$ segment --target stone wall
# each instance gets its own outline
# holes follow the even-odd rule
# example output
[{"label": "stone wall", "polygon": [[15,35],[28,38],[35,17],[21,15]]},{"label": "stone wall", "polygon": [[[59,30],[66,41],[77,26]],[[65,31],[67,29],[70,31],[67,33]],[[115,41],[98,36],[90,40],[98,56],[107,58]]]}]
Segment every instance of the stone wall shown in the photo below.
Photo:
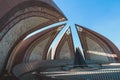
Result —
[{"label": "stone wall", "polygon": [[[9,31],[4,37],[1,41],[0,44],[0,64],[4,64],[5,60],[5,56],[6,58],[8,54],[7,54],[10,50],[11,48],[19,38],[21,36],[26,33],[26,32],[30,30],[34,27],[38,26],[38,25],[43,23],[49,20],[41,17],[30,17],[28,18],[23,20],[18,23],[19,24],[14,25],[14,27],[9,30]],[[0,69],[1,69],[3,65],[0,65]]]}]

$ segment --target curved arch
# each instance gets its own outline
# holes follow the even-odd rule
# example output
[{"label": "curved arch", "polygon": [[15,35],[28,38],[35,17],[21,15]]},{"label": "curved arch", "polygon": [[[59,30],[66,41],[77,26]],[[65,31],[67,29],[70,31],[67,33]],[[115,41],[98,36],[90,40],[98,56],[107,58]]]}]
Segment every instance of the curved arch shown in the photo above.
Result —
[{"label": "curved arch", "polygon": [[62,26],[61,24],[61,26],[57,26],[49,27],[50,26],[42,28],[41,27],[40,32],[30,36],[28,34],[27,38],[25,38],[19,42],[17,46],[14,48],[12,52],[7,66],[7,69],[10,73],[12,69],[14,65],[15,65],[22,62],[25,56],[26,50],[30,48],[29,47],[32,43],[45,34],[58,28]]},{"label": "curved arch", "polygon": [[[61,12],[58,11],[58,9],[54,7],[56,7],[50,4],[43,1],[36,1],[36,0],[32,1],[32,0],[26,1],[26,0],[25,1],[24,0],[20,2],[19,1],[15,3],[15,5],[13,4],[12,7],[9,8],[9,10],[6,11],[6,13],[3,13],[7,15],[4,15],[5,16],[0,19],[0,31],[1,33],[0,33],[0,41],[2,42],[0,43],[0,53],[1,53],[1,59],[0,60],[1,65],[0,65],[0,74],[2,72],[5,70],[5,67],[7,65],[7,61],[8,61],[9,56],[10,56],[12,51],[16,46],[20,40],[21,41],[23,38],[30,33],[38,29],[42,28],[42,27],[52,24],[52,23],[59,22],[59,21],[67,20],[65,19],[64,15]],[[25,26],[25,24],[26,24],[26,27],[24,27],[24,29],[21,27],[22,30],[20,31],[18,29],[21,29],[17,27],[20,27],[20,23],[22,24],[22,23],[24,23],[24,26]],[[14,37],[14,40],[13,37],[12,37],[13,35],[10,35],[11,32],[13,33],[16,34],[17,37],[16,38]],[[15,26],[18,28],[16,31]],[[29,27],[27,27],[27,24],[29,24]],[[9,39],[12,41],[10,42]],[[10,38],[8,38],[8,35]],[[6,4],[6,2],[4,4]],[[24,23],[25,21],[26,23]],[[17,35],[16,33],[18,33]],[[28,20],[28,23],[27,20]],[[25,28],[27,28],[25,29]],[[52,2],[51,2],[52,3]],[[14,6],[13,6],[14,5]],[[15,33],[14,33],[15,32]],[[19,34],[19,35],[18,35]]]},{"label": "curved arch", "polygon": [[[35,4],[32,3],[32,5],[29,4],[32,2],[27,2],[29,1],[25,2],[24,2],[20,4],[11,10],[2,18],[0,20],[1,23],[0,24],[1,27],[0,28],[1,33],[0,36],[0,41],[1,39],[5,34],[6,33],[10,30],[8,29],[10,29],[16,24],[20,21],[24,19],[25,18],[33,16],[39,16],[50,19],[52,21],[53,21],[51,24],[62,20],[63,16],[62,16],[55,10],[50,7],[48,9],[48,6],[44,6],[48,4],[44,4],[40,2],[34,2]],[[26,6],[23,5],[28,5]]]},{"label": "curved arch", "polygon": [[[10,2],[7,0],[3,0],[0,6],[2,7],[0,8],[2,12],[1,11],[0,16],[4,16],[0,19],[1,24],[0,22],[0,31],[2,31],[3,30],[5,26],[4,25],[12,19],[19,15],[24,13],[28,11],[39,11],[43,12],[44,11],[45,13],[46,10],[42,8],[41,9],[33,8],[34,7],[43,7],[49,10],[49,13],[47,10],[47,13],[51,14],[52,16],[54,12],[54,17],[55,16],[56,16],[58,20],[64,18],[64,21],[66,19],[64,15],[60,12],[59,13],[59,9],[54,6],[55,4],[54,5],[52,0],[48,1],[47,0],[45,1],[39,0],[41,1],[33,0],[35,1],[29,0],[23,0],[17,1],[11,0]],[[13,2],[11,1],[15,2],[9,6],[8,3]],[[32,7],[32,10],[26,9],[24,8],[30,8],[28,7]],[[1,8],[6,8],[4,10]],[[53,12],[51,12],[52,10]]]},{"label": "curved arch", "polygon": [[[77,25],[80,29],[78,29],[79,31],[79,35],[81,39],[82,44],[84,53],[85,53],[86,59],[89,59],[90,57],[90,54],[88,53],[91,53],[93,49],[94,52],[92,53],[96,53],[97,55],[101,55],[100,58],[101,56],[101,60],[99,57],[98,62],[99,61],[98,64],[99,62],[102,63],[102,57],[103,59],[103,64],[104,62],[105,57],[106,59],[105,63],[106,62],[116,62],[117,61],[118,62],[120,60],[119,55],[120,57],[119,50],[110,40],[109,40],[103,36],[91,30],[81,26]],[[95,57],[97,58],[99,56]],[[94,59],[93,59],[91,58],[93,61]],[[102,56],[103,53],[103,58]],[[94,60],[98,60],[96,59]],[[100,59],[100,62],[99,60]]]},{"label": "curved arch", "polygon": [[55,36],[60,32],[56,30],[59,28],[56,28],[47,32],[43,35],[42,36],[37,38],[37,39],[32,42],[31,43],[25,53],[25,55],[23,59],[23,62],[29,62],[34,61],[34,57],[33,59],[34,55],[38,55],[36,56],[40,58],[35,58],[35,60],[46,60],[46,55],[45,54],[47,51],[49,46],[55,37]]}]

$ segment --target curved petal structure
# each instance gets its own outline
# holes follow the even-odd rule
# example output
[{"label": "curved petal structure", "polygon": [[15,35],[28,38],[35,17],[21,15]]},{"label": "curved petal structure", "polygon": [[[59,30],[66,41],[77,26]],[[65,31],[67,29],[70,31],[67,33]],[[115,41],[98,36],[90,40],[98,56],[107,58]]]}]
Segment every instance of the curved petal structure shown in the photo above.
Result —
[{"label": "curved petal structure", "polygon": [[[86,80],[90,79],[91,80],[96,80],[100,78],[102,80],[107,79],[105,72],[106,72],[108,77],[109,76],[111,79],[118,80],[120,79],[120,77],[117,75],[120,74],[120,69],[119,65],[120,57],[120,52],[118,48],[109,40],[103,36],[91,30],[77,24],[74,24],[70,23],[60,10],[54,3],[52,0],[0,0],[0,65],[0,80],[16,80],[17,77],[21,80],[29,80],[29,79],[33,80],[44,79],[44,74],[45,76],[45,80],[56,78],[64,80],[68,79],[71,80],[82,80],[80,79]],[[111,66],[111,63],[117,63],[117,65]],[[81,78],[74,77],[74,75],[78,76]],[[112,73],[114,74],[114,77],[111,77]]]}]

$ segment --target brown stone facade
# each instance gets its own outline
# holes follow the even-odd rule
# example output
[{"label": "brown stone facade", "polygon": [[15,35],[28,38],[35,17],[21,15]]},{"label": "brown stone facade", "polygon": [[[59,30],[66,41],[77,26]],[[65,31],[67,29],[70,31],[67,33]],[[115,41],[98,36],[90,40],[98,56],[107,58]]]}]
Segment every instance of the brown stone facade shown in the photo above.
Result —
[{"label": "brown stone facade", "polygon": [[[62,66],[62,67],[68,65],[73,66],[74,60],[77,52],[81,54],[82,54],[83,51],[84,56],[82,55],[80,56],[84,57],[84,61],[89,65],[90,64],[100,65],[105,64],[117,62],[119,62],[120,58],[120,52],[118,48],[109,40],[103,36],[93,31],[82,26],[76,24],[73,26],[67,24],[67,19],[59,9],[54,3],[52,0],[0,0],[0,53],[0,75],[1,79],[2,79],[10,77],[16,79],[16,76],[20,78],[32,75],[33,77],[32,72],[39,70],[37,71],[39,72],[40,71],[47,70],[47,68]],[[75,29],[76,33],[74,33],[72,29]],[[81,50],[79,45],[81,42]],[[76,41],[79,41],[78,44],[77,43]],[[63,68],[59,68],[60,70]],[[56,69],[57,71],[57,68],[52,69]],[[75,38],[77,39],[72,39]]]},{"label": "brown stone facade", "polygon": [[52,24],[57,22],[66,20],[66,18],[64,16],[53,2],[52,0],[48,1],[50,0],[43,1],[45,0],[1,0],[0,5],[1,3],[0,12],[1,10],[0,15],[0,48],[0,73],[4,73],[8,64],[9,64],[9,61],[8,61],[10,57],[11,56],[14,49],[18,44],[22,40],[30,33],[35,31],[36,30],[48,25]]}]

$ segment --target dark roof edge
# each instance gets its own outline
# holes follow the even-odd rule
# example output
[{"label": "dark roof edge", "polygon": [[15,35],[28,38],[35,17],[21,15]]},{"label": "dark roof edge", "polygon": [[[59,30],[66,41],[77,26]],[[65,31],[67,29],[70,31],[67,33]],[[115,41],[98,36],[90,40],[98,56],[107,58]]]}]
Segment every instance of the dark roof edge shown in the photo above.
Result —
[{"label": "dark roof edge", "polygon": [[[25,1],[34,1],[32,0],[0,0],[0,18],[1,18],[14,7],[21,3]],[[57,10],[63,17],[67,19],[63,13],[57,6],[54,2],[53,0],[33,0],[36,1],[40,1],[45,3],[51,6]]]}]

